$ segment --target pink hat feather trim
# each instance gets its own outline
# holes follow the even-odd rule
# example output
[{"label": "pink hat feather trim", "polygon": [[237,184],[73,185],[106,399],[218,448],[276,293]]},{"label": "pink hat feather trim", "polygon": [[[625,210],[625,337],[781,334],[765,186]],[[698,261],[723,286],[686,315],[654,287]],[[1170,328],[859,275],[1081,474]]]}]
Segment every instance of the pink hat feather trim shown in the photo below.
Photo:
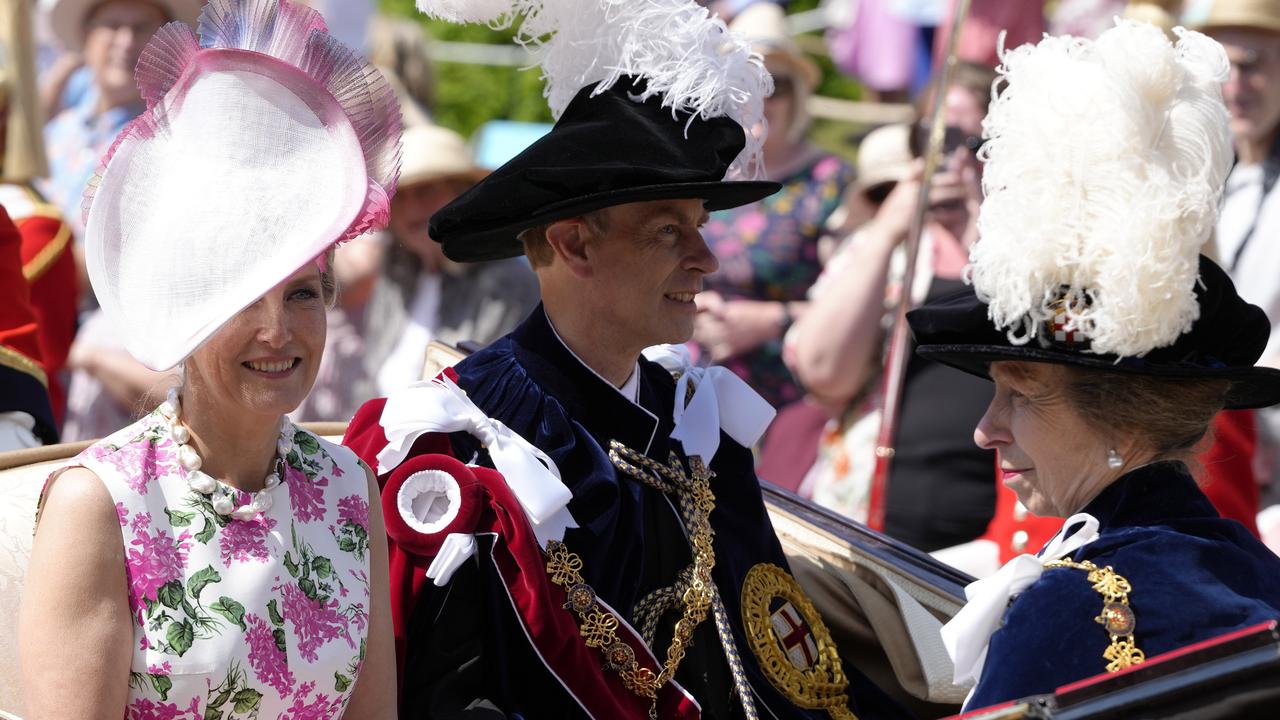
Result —
[{"label": "pink hat feather trim", "polygon": [[279,0],[209,0],[198,20],[199,41],[188,25],[172,21],[157,32],[140,55],[134,76],[148,110],[125,127],[105,154],[85,193],[81,208],[86,222],[97,188],[109,162],[123,141],[151,137],[164,121],[164,97],[199,66],[198,57],[206,53],[249,51],[269,56],[302,71],[292,76],[313,84],[333,98],[350,123],[363,150],[369,181],[365,201],[360,213],[336,242],[349,240],[387,225],[399,174],[401,128],[399,106],[392,88],[373,65],[330,35],[322,16],[310,7]]}]

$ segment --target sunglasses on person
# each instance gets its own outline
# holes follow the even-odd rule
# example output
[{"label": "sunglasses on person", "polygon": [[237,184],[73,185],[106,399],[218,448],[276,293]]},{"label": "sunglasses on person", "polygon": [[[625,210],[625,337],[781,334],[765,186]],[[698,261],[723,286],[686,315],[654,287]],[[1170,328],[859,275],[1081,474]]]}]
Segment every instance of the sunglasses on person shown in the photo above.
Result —
[{"label": "sunglasses on person", "polygon": [[[957,126],[947,125],[944,130],[942,149],[943,155],[948,155],[963,147],[976,155],[980,148],[985,144],[986,140],[980,136],[970,135]],[[930,127],[928,123],[921,123],[916,125],[911,135],[910,150],[915,157],[922,157],[929,141]]]}]

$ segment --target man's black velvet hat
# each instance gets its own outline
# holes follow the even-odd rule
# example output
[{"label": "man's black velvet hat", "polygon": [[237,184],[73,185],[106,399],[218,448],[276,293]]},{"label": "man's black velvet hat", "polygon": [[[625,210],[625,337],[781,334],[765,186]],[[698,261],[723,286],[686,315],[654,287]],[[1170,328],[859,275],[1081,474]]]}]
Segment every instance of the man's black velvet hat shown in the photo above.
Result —
[{"label": "man's black velvet hat", "polygon": [[1263,310],[1241,299],[1227,273],[1202,254],[1199,265],[1200,280],[1195,289],[1201,316],[1171,345],[1153,350],[1140,358],[1089,353],[1087,342],[1059,342],[1045,339],[1050,335],[1042,329],[1040,337],[1020,346],[1011,342],[1006,331],[997,329],[989,318],[987,305],[979,300],[971,288],[908,312],[908,320],[922,356],[986,379],[991,361],[1047,362],[1159,377],[1178,378],[1226,379],[1232,382],[1225,405],[1229,408],[1261,408],[1280,402],[1280,370],[1253,366],[1263,353],[1270,334],[1270,323]]},{"label": "man's black velvet hat", "polygon": [[483,261],[518,256],[524,251],[516,235],[524,230],[562,218],[625,203],[666,199],[704,199],[710,211],[748,204],[778,191],[780,184],[763,181],[723,181],[726,171],[745,145],[745,130],[729,117],[702,118],[664,108],[658,94],[638,102],[644,88],[643,78],[623,77],[605,92],[593,96],[594,84],[580,89],[550,132],[440,210],[430,220],[430,236],[442,244],[445,255],[455,261]]}]

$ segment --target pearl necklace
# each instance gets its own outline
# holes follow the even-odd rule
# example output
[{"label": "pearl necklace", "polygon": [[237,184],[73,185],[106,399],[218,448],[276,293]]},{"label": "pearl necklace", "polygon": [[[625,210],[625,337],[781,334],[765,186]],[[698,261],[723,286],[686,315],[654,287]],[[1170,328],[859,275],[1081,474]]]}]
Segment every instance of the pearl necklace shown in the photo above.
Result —
[{"label": "pearl necklace", "polygon": [[180,422],[181,403],[177,388],[169,389],[167,400],[160,405],[159,412],[168,421],[170,438],[178,447],[178,462],[186,469],[188,485],[193,491],[209,497],[214,511],[223,516],[230,516],[239,520],[249,520],[269,510],[273,503],[271,491],[282,482],[280,473],[283,463],[293,448],[291,425],[287,418],[282,416],[277,443],[277,458],[273,465],[275,469],[266,476],[263,489],[252,494],[249,503],[235,507],[234,495],[237,491],[200,470],[203,460],[190,443],[190,430]]}]

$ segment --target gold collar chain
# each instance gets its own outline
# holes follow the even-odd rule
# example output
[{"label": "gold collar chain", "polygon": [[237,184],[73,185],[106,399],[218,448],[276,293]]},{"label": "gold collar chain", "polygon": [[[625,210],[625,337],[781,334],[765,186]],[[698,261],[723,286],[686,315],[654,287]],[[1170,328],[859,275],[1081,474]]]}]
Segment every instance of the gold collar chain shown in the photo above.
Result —
[{"label": "gold collar chain", "polygon": [[632,647],[617,637],[618,619],[597,602],[595,592],[581,577],[582,559],[559,541],[549,541],[547,547],[547,572],[552,582],[565,589],[567,596],[566,608],[574,611],[579,621],[579,631],[588,646],[601,649],[607,667],[618,674],[627,688],[638,695],[651,699],[650,718],[657,718],[658,690],[673,679],[686,653],[696,628],[706,617],[711,603],[713,590],[711,572],[715,564],[713,544],[714,533],[708,519],[716,503],[709,482],[713,474],[697,456],[688,458],[692,477],[687,474],[674,452],[665,466],[615,441],[611,441],[609,458],[619,470],[662,491],[677,494],[691,539],[694,559],[688,585],[682,596],[684,608],[682,616],[676,623],[660,674],[638,664]]},{"label": "gold collar chain", "polygon": [[1113,673],[1145,662],[1145,653],[1137,647],[1134,637],[1136,619],[1129,603],[1128,594],[1133,589],[1128,580],[1114,571],[1110,565],[1100,568],[1088,561],[1077,562],[1065,559],[1044,563],[1045,569],[1062,568],[1071,568],[1088,572],[1087,579],[1103,598],[1103,610],[1094,621],[1104,626],[1112,641],[1102,656],[1109,662],[1105,667],[1107,673]]}]

